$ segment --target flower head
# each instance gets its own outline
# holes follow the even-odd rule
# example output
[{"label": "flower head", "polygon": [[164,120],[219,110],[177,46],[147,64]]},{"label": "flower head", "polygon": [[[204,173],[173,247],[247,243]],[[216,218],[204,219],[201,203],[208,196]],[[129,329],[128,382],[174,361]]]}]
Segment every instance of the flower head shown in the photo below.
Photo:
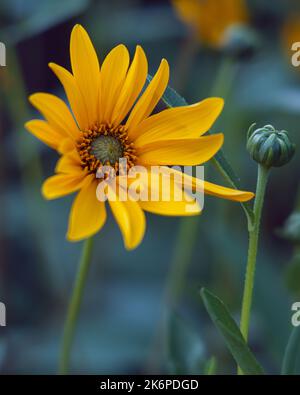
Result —
[{"label": "flower head", "polygon": [[191,26],[200,41],[209,46],[217,48],[222,47],[227,44],[229,34],[228,33],[233,27],[246,25],[248,22],[248,13],[245,1],[243,0],[172,0],[175,8],[179,16],[183,21]]},{"label": "flower head", "polygon": [[272,125],[267,125],[262,128],[254,129],[255,124],[249,129],[248,134],[247,149],[254,160],[268,168],[273,167],[280,167],[288,163],[294,155],[295,151],[295,145],[291,141],[287,131],[282,130],[280,131],[276,130]]},{"label": "flower head", "polygon": [[[55,169],[55,175],[47,179],[43,185],[42,192],[46,199],[53,199],[77,192],[70,214],[67,238],[72,241],[82,240],[98,232],[106,221],[106,203],[96,198],[96,190],[105,177],[99,173],[108,164],[114,172],[117,183],[124,189],[119,159],[126,159],[126,171],[140,165],[150,171],[152,165],[160,166],[165,174],[171,174],[168,165],[193,165],[202,164],[210,159],[219,149],[223,142],[223,134],[218,134],[202,137],[204,133],[209,130],[223,108],[223,100],[218,98],[210,98],[190,106],[168,109],[153,115],[153,111],[165,90],[169,79],[169,67],[167,61],[163,59],[155,75],[147,87],[143,91],[148,71],[147,59],[142,48],[137,46],[131,65],[127,48],[123,45],[118,45],[106,57],[101,66],[94,48],[86,31],[79,24],[72,30],[70,46],[72,73],[54,63],[49,65],[64,87],[71,109],[58,97],[45,93],[37,93],[30,96],[30,101],[44,116],[45,120],[32,120],[26,124],[27,129],[38,138],[61,154]],[[116,191],[113,198],[108,198],[109,206],[122,232],[126,248],[133,249],[142,241],[145,229],[145,211],[163,215],[191,215],[200,214],[201,208],[197,203],[192,211],[186,209],[185,195],[179,200],[174,197],[180,187],[173,179],[170,189],[171,196],[169,201],[165,201],[160,197],[155,201],[146,201],[122,200]],[[204,181],[204,189],[206,193],[236,201],[246,201],[253,197],[252,193],[221,187]],[[190,181],[196,189],[200,187],[198,180],[190,176]],[[144,187],[153,190],[153,179]],[[110,189],[109,181],[106,188]]]}]

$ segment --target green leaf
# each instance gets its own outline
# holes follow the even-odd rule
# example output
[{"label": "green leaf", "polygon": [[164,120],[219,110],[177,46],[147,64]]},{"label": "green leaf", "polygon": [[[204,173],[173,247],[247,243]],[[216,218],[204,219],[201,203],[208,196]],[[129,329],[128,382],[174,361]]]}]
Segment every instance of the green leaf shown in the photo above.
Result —
[{"label": "green leaf", "polygon": [[216,166],[220,166],[223,173],[225,174],[222,174],[224,178],[226,178],[231,185],[232,186],[236,188],[240,188],[240,178],[238,178],[226,157],[223,150],[221,148],[215,155],[213,159],[214,160],[216,161]]},{"label": "green leaf", "polygon": [[227,308],[221,300],[213,294],[204,288],[201,291],[201,295],[207,311],[211,319],[222,335],[230,352],[240,368],[241,368],[244,374],[253,375],[260,375],[265,373],[250,350],[241,333],[236,323],[230,314]]},{"label": "green leaf", "polygon": [[165,91],[164,96],[163,94],[162,100],[168,108],[174,107],[187,106],[188,104],[184,98],[177,93],[174,89],[169,86],[168,86]]},{"label": "green leaf", "polygon": [[167,324],[167,340],[166,344],[167,348],[167,354],[168,366],[171,374],[200,374],[201,370],[201,365],[203,364],[204,350],[204,346],[199,334],[192,326],[175,313],[171,312]]},{"label": "green leaf", "polygon": [[295,327],[292,332],[290,337],[286,348],[282,366],[281,374],[284,375],[295,375],[297,374],[296,369],[298,356],[300,351],[300,327]]},{"label": "green leaf", "polygon": [[[229,184],[232,188],[239,189],[240,187],[240,180],[235,173],[229,162],[226,157],[223,150],[221,148],[216,155],[210,160],[215,166],[220,173]],[[165,107],[169,108],[174,107],[187,106],[188,104],[185,99],[181,96],[172,88],[168,86],[161,100]],[[254,218],[253,211],[250,204],[247,202],[241,202],[241,205],[244,210],[246,215],[248,219],[249,224],[252,224]],[[148,84],[151,80],[153,76],[148,75],[147,80]]]},{"label": "green leaf", "polygon": [[[240,189],[240,179],[236,175],[230,164],[227,159],[222,149],[220,149],[211,160],[212,163],[223,177],[228,182],[230,186],[236,189]],[[249,202],[240,202],[241,205],[248,219],[248,224],[252,226],[254,219],[254,215],[253,210]]]}]

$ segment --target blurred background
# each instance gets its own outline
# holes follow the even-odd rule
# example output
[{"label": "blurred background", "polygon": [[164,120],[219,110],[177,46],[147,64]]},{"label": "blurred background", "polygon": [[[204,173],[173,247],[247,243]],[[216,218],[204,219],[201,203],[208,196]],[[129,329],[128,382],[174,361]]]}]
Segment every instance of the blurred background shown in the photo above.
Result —
[{"label": "blurred background", "polygon": [[[165,57],[171,65],[171,84],[190,104],[212,95],[224,97],[226,104],[222,115],[212,130],[225,133],[224,152],[240,178],[243,189],[255,191],[257,167],[246,151],[246,136],[249,126],[255,121],[259,127],[271,123],[278,129],[287,129],[293,141],[299,146],[300,92],[300,69],[291,65],[290,41],[300,41],[300,11],[296,1],[278,0],[249,0],[243,24],[247,27],[245,46],[240,36],[230,46],[223,31],[217,44],[195,32],[195,22],[182,17],[171,1],[129,0],[0,0],[0,41],[7,45],[7,66],[0,69],[0,301],[7,305],[7,327],[0,327],[0,372],[29,374],[56,373],[60,342],[67,305],[76,271],[81,245],[67,242],[65,238],[69,208],[73,197],[45,202],[40,193],[41,182],[53,172],[58,155],[25,131],[23,124],[37,115],[26,99],[30,93],[41,91],[51,92],[64,97],[61,87],[47,65],[50,60],[69,68],[69,36],[74,23],[81,23],[88,31],[102,60],[112,47],[120,43],[126,44],[132,54],[137,43],[146,50],[151,73],[155,72],[161,58]],[[197,228],[192,256],[181,256],[178,250],[178,232],[180,219],[147,215],[147,233],[141,246],[133,252],[125,252],[119,230],[111,217],[96,238],[92,265],[84,295],[72,355],[71,373],[123,374],[156,373],[203,374],[208,358],[215,356],[218,363],[217,374],[235,373],[235,364],[205,310],[199,295],[199,289],[204,286],[216,293],[229,307],[235,318],[239,319],[247,250],[247,233],[245,216],[239,204],[207,197],[204,210]],[[250,340],[253,351],[269,373],[277,373],[281,365],[284,349],[292,328],[290,323],[292,303],[300,300],[299,216],[294,214],[300,209],[299,175],[300,155],[298,150],[292,162],[286,166],[272,171],[266,198],[258,261]],[[214,183],[227,184],[208,163],[205,177]],[[221,7],[211,18],[208,29],[212,29],[226,17]],[[168,289],[175,284],[178,288],[176,302],[168,305]]]}]

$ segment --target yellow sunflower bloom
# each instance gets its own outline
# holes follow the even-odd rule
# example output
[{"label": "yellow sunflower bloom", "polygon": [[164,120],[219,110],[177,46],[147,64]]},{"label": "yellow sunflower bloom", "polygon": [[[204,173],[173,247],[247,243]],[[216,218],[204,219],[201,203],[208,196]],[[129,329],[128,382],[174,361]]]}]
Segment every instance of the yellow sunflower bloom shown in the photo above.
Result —
[{"label": "yellow sunflower bloom", "polygon": [[[223,142],[223,134],[218,134],[202,137],[204,133],[209,130],[223,108],[223,100],[218,98],[210,98],[190,106],[168,109],[153,115],[153,111],[166,89],[169,78],[169,67],[167,61],[163,59],[156,73],[146,89],[142,91],[146,81],[148,70],[147,59],[142,48],[137,46],[131,65],[127,48],[123,45],[118,45],[106,57],[101,66],[91,40],[82,26],[76,25],[71,33],[70,49],[72,73],[53,62],[49,65],[64,87],[71,109],[58,97],[45,93],[37,93],[30,96],[30,101],[41,113],[46,120],[31,120],[25,126],[31,133],[61,154],[55,169],[56,174],[45,181],[42,188],[43,196],[47,199],[54,199],[77,192],[70,213],[67,237],[69,241],[78,241],[92,236],[102,228],[106,220],[106,203],[97,199],[96,191],[100,181],[97,177],[97,171],[103,164],[110,164],[116,171],[118,183],[122,177],[118,173],[118,164],[121,157],[126,159],[129,168],[135,165],[141,165],[149,169],[151,165],[160,165],[167,171],[170,165],[198,165],[208,161],[220,148]],[[179,216],[200,214],[201,208],[196,205],[194,211],[187,212],[185,199],[177,201],[171,197],[171,201],[123,201],[117,197],[108,202],[123,235],[126,249],[133,249],[142,241],[145,230],[145,211],[163,215],[174,215]],[[246,201],[253,197],[252,193],[227,188],[204,182],[204,190],[208,194],[236,201]],[[171,194],[175,195],[178,186],[174,180],[171,189]],[[197,190],[199,181],[191,177],[191,182]]]},{"label": "yellow sunflower bloom", "polygon": [[244,25],[248,23],[248,12],[246,4],[244,0],[171,0],[179,17],[193,28],[198,39],[205,44],[212,47],[222,47],[226,31],[234,25]]}]

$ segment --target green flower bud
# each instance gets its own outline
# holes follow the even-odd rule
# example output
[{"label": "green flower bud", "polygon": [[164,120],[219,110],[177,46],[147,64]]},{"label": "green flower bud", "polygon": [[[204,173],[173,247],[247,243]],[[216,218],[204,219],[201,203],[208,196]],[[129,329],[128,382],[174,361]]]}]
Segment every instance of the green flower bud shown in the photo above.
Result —
[{"label": "green flower bud", "polygon": [[233,25],[227,29],[224,35],[222,43],[222,48],[224,52],[228,55],[241,59],[247,59],[253,55],[260,45],[260,40],[257,34],[254,30],[247,26],[243,25]]},{"label": "green flower bud", "polygon": [[295,145],[291,142],[287,131],[278,131],[271,125],[267,125],[262,128],[257,129],[253,131],[255,125],[252,125],[249,130],[248,133],[247,149],[253,159],[257,162],[268,168],[273,167],[280,167],[288,163],[292,158],[295,152]]}]

